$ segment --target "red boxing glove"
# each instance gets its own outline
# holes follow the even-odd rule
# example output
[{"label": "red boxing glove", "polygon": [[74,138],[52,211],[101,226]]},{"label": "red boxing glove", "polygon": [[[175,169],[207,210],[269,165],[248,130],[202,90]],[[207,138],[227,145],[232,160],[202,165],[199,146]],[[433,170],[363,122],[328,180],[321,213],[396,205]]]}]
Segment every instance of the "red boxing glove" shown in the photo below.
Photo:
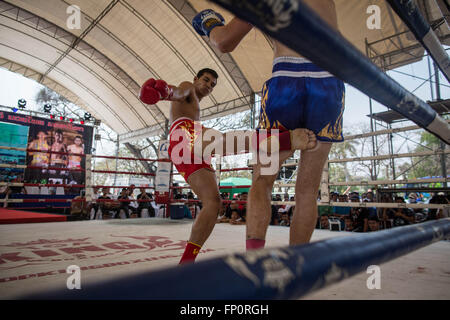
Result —
[{"label": "red boxing glove", "polygon": [[156,80],[152,78],[145,82],[141,88],[139,97],[141,101],[147,104],[155,104],[161,100],[170,99],[173,93],[172,87],[167,84],[164,80]]}]

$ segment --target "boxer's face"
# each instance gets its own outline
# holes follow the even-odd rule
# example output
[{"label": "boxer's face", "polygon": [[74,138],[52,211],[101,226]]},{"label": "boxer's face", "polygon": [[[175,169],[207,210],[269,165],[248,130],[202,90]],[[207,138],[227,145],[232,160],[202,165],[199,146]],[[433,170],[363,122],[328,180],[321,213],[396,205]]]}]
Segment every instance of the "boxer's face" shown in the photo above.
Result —
[{"label": "boxer's face", "polygon": [[37,136],[39,140],[43,140],[48,136],[42,131],[40,131]]},{"label": "boxer's face", "polygon": [[195,77],[194,81],[194,85],[196,88],[197,94],[203,97],[209,95],[213,90],[217,83],[217,79],[214,76],[207,72],[204,72],[200,77],[200,78]]},{"label": "boxer's face", "polygon": [[61,143],[63,141],[63,137],[61,133],[57,132],[55,134],[55,138],[56,142]]},{"label": "boxer's face", "polygon": [[79,138],[75,138],[74,142],[77,146],[81,146],[82,142],[83,141]]}]

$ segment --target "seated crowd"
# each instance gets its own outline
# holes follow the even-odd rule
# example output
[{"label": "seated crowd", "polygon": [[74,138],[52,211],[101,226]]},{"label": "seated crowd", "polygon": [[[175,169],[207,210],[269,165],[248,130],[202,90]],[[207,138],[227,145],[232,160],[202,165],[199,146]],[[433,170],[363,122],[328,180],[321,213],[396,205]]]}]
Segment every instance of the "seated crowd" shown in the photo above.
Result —
[{"label": "seated crowd", "polygon": [[[400,208],[378,208],[367,205],[363,207],[354,207],[334,205],[333,206],[321,205],[318,208],[318,215],[316,228],[337,231],[360,232],[368,232],[417,223],[449,217],[450,211],[448,208],[442,209],[422,209]],[[248,195],[246,192],[235,196],[230,203],[224,202],[217,223],[245,224],[246,205],[238,201],[247,201]],[[389,193],[380,193],[378,201],[372,191],[360,195],[358,192],[351,192],[348,194],[331,193],[331,197],[330,202],[336,202],[351,203],[389,202],[406,203],[405,199],[401,196],[395,195],[394,196]],[[271,208],[272,213],[270,225],[290,226],[290,224],[295,206],[288,204],[272,204]],[[450,204],[449,195],[445,196],[442,192],[433,196],[428,203],[443,204]],[[279,202],[283,201],[288,202],[295,202],[295,196],[284,195],[283,200],[280,193],[272,196],[272,201]],[[409,203],[415,203],[419,202],[419,196],[414,193],[410,193],[407,199]],[[222,199],[228,199],[228,194],[222,194]]]},{"label": "seated crowd", "polygon": [[[75,197],[72,202],[71,210],[71,214],[78,215],[83,219],[93,220],[98,219],[119,219],[123,217],[127,218],[138,217],[156,217],[160,216],[160,208],[153,200],[153,195],[147,192],[145,187],[139,188],[139,192],[135,192],[135,186],[131,185],[130,187],[121,189],[118,195],[111,194],[109,188],[103,188],[101,193],[98,187],[93,189],[92,201],[81,201],[86,198],[85,191],[82,189],[80,196]],[[137,197],[134,193],[138,193]]]},{"label": "seated crowd", "polygon": [[[363,207],[351,207],[335,205],[333,206],[318,206],[319,215],[316,228],[320,229],[339,230],[353,232],[368,232],[412,224],[449,217],[449,212],[448,208],[442,209],[413,209],[404,207],[396,208],[378,208],[367,204]],[[357,192],[352,192],[347,195],[332,192],[330,202],[339,203],[339,202],[368,203],[374,202],[397,203],[406,203],[405,198],[399,195],[393,195],[389,193],[380,193],[378,198],[370,191],[361,195]],[[450,203],[449,197],[440,193],[435,195],[430,199],[429,203],[433,203],[446,204]],[[417,203],[421,202],[420,196],[415,193],[410,193],[407,199],[409,203]]]},{"label": "seated crowd", "polygon": [[[366,232],[374,231],[449,217],[450,208],[436,209],[408,208],[404,207],[394,208],[378,208],[370,205],[371,202],[400,203],[423,203],[420,194],[410,193],[406,199],[400,195],[380,191],[376,196],[371,190],[365,193],[352,192],[341,194],[331,191],[330,198],[331,205],[319,205],[316,228],[335,231]],[[140,187],[138,191],[133,184],[127,188],[123,188],[117,196],[110,193],[110,188],[94,188],[92,199],[101,201],[80,201],[86,198],[84,189],[72,201],[71,214],[79,215],[82,220],[153,217],[167,217],[165,210],[162,205],[157,205],[153,199],[153,194],[147,192],[145,187]],[[235,225],[244,225],[246,221],[246,211],[248,196],[247,191],[239,194],[234,194],[231,200],[228,193],[221,193],[223,204],[216,223],[229,223]],[[296,206],[288,204],[271,204],[271,225],[289,226]],[[186,194],[176,193],[173,198],[184,200],[185,218],[195,219],[202,206],[191,191]],[[436,193],[429,199],[428,204],[450,204],[450,194]],[[272,198],[273,202],[294,202],[296,197],[285,194],[282,199],[281,194],[274,194]],[[23,188],[2,186],[0,198],[6,198],[10,194]],[[368,203],[363,206],[352,207],[348,206],[339,206],[339,203]],[[61,193],[55,191],[55,195]],[[6,207],[6,202],[2,206]]]}]

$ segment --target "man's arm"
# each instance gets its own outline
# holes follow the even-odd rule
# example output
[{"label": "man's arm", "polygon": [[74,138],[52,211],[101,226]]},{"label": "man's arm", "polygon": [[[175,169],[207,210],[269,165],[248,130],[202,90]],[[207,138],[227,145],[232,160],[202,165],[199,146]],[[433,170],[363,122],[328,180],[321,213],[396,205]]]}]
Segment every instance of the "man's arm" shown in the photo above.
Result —
[{"label": "man's arm", "polygon": [[232,52],[242,40],[250,31],[253,27],[252,25],[238,18],[233,18],[229,23],[223,26],[218,26],[211,31],[209,36],[211,43],[223,53]]},{"label": "man's arm", "polygon": [[174,101],[182,101],[186,99],[190,94],[193,88],[193,84],[190,82],[185,81],[187,82],[182,82],[178,87],[172,86],[172,95],[169,100],[168,98],[167,100]]},{"label": "man's arm", "polygon": [[220,14],[211,9],[207,9],[198,13],[192,20],[192,25],[199,35],[209,37],[211,43],[223,53],[229,52],[233,51],[240,42],[253,27],[252,25],[238,18],[233,18],[229,23],[225,25],[225,20]]}]

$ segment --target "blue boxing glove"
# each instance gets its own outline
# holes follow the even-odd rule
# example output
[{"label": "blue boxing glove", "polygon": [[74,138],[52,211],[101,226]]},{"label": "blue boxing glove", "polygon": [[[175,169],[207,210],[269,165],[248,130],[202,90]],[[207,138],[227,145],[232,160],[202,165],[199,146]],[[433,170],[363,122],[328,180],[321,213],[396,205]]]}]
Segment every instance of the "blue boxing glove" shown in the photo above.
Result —
[{"label": "blue boxing glove", "polygon": [[192,25],[199,35],[204,36],[209,36],[212,29],[218,26],[224,26],[225,22],[224,18],[218,13],[211,9],[207,9],[202,11],[195,16],[192,21]]}]

